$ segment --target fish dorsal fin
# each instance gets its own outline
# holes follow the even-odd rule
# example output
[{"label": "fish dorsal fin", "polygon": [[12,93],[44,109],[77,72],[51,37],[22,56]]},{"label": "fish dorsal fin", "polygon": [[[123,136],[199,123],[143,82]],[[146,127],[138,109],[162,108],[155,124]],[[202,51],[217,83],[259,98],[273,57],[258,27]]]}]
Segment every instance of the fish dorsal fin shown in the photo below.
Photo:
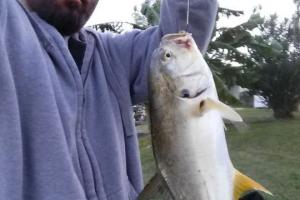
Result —
[{"label": "fish dorsal fin", "polygon": [[203,114],[209,111],[210,110],[215,110],[219,112],[223,118],[228,120],[238,122],[242,122],[243,120],[241,117],[234,109],[227,105],[217,100],[214,100],[210,98],[208,98],[200,102],[200,113]]},{"label": "fish dorsal fin", "polygon": [[272,195],[273,194],[260,184],[256,182],[252,179],[235,169],[234,185],[234,189],[233,193],[234,195],[234,200],[239,200],[239,199],[243,194],[244,193],[248,191],[255,190],[261,191],[266,193],[270,195]]}]

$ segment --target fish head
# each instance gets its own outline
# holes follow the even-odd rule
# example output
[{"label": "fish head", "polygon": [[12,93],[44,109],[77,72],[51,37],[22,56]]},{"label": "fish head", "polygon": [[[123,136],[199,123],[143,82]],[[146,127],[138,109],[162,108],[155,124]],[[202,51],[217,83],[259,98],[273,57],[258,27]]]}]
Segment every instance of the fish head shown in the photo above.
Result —
[{"label": "fish head", "polygon": [[187,33],[179,33],[175,34],[169,34],[163,37],[160,44],[159,48],[155,51],[154,56],[154,60],[153,62],[158,72],[166,84],[166,87],[176,96],[183,98],[194,98],[199,96],[203,93],[209,88],[211,84],[215,85],[214,84],[211,72],[198,48],[191,34]]}]

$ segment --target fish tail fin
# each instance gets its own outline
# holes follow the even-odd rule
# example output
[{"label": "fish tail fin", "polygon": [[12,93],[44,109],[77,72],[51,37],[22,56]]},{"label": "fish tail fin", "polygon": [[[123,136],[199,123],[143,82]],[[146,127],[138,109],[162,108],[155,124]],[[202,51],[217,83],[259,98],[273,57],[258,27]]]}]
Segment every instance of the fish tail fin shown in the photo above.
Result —
[{"label": "fish tail fin", "polygon": [[244,193],[251,190],[256,190],[264,192],[270,195],[274,195],[272,193],[263,186],[255,181],[249,177],[243,174],[237,170],[235,170],[234,185],[234,200],[239,200],[239,199],[243,194]]}]

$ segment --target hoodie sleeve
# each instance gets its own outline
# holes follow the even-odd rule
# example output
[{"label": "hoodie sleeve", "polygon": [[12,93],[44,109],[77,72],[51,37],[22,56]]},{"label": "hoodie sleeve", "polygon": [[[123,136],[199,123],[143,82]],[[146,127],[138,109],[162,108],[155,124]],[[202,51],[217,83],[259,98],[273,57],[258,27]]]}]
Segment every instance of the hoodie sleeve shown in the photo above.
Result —
[{"label": "hoodie sleeve", "polygon": [[[146,99],[148,90],[147,83],[148,71],[150,64],[153,50],[158,47],[161,37],[166,34],[171,33],[175,33],[186,29],[187,0],[162,0],[161,12],[160,17],[160,21],[158,26],[149,28],[143,31],[135,30],[122,34],[103,34],[104,44],[106,48],[110,62],[112,67],[123,68],[117,71],[125,73],[124,76],[127,80],[130,86],[130,92],[133,104],[142,102]],[[192,33],[195,40],[200,50],[204,53],[206,50],[214,27],[217,8],[217,4],[216,0],[190,0],[190,15],[188,31]]]},{"label": "hoodie sleeve", "polygon": [[5,1],[1,0],[0,3],[0,22],[1,26],[0,31],[0,40],[2,40],[4,36],[5,27],[6,23],[7,13],[7,1]]}]

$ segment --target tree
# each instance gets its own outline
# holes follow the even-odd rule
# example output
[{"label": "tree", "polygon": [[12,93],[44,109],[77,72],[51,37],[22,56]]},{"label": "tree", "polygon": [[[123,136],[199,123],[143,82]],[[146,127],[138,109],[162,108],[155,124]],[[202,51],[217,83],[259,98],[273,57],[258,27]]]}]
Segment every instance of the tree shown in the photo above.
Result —
[{"label": "tree", "polygon": [[300,60],[295,60],[291,61],[287,60],[284,60],[277,63],[268,63],[257,69],[257,81],[254,82],[251,88],[252,93],[258,94],[264,97],[269,106],[273,109],[275,118],[293,118],[292,112],[296,110],[299,103],[300,97]]},{"label": "tree", "polygon": [[140,10],[138,10],[136,6],[134,9],[134,11],[133,16],[135,20],[136,24],[140,24],[138,25],[145,28],[152,26],[158,25],[159,22],[161,2],[160,0],[146,0],[142,5]]},{"label": "tree", "polygon": [[127,22],[106,22],[108,23],[96,24],[91,26],[91,28],[96,29],[94,30],[104,32],[108,31],[120,34],[121,33],[124,31],[124,27],[126,26],[130,26],[133,29],[139,29],[143,30],[144,28],[143,26],[139,26],[138,24]]},{"label": "tree", "polygon": [[217,18],[216,27],[214,32],[206,54],[205,58],[209,65],[212,70],[219,94],[221,99],[226,102],[232,104],[236,104],[237,100],[229,93],[228,88],[237,84],[241,73],[243,72],[243,66],[248,65],[253,65],[253,61],[245,51],[245,48],[253,47],[258,45],[262,46],[262,43],[258,43],[250,32],[264,22],[258,13],[254,13],[247,22],[234,27],[226,28],[228,27],[219,27],[218,24],[220,18],[225,17],[237,17],[241,16],[244,12],[232,10],[224,8],[219,8]]},{"label": "tree", "polygon": [[289,118],[293,117],[293,113],[297,108],[300,101],[300,44],[299,34],[300,36],[299,25],[299,12],[296,12],[292,19],[285,19],[280,23],[276,15],[272,15],[259,27],[260,33],[256,38],[256,41],[264,43],[266,47],[256,46],[252,48],[248,51],[253,61],[253,65],[245,65],[243,68],[243,73],[241,74],[239,84],[250,89],[250,93],[262,95],[269,107],[273,109],[275,118]]}]

